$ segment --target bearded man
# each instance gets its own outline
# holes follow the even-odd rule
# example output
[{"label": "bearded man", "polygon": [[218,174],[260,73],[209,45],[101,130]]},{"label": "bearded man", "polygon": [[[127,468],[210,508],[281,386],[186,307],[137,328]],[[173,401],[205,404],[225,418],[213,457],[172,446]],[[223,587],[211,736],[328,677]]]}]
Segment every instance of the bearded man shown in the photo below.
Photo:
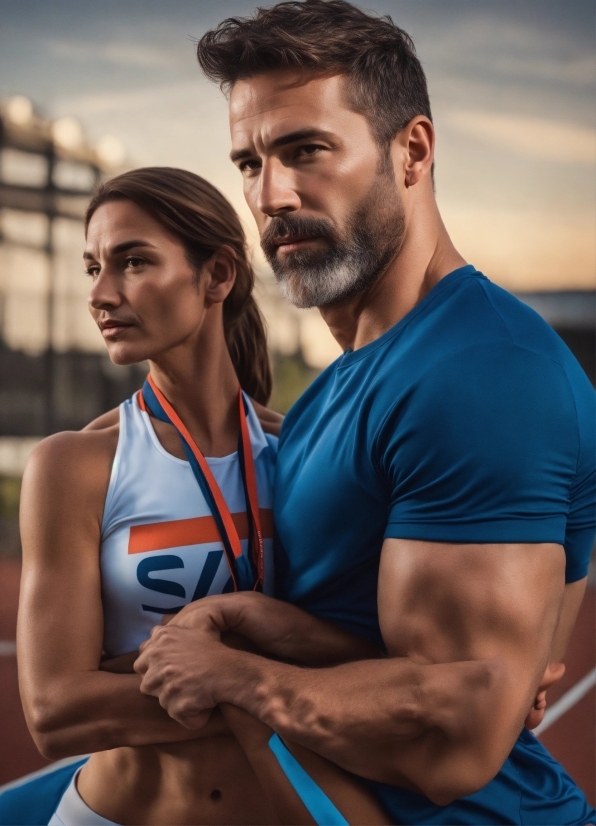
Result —
[{"label": "bearded man", "polygon": [[[539,317],[468,264],[452,244],[437,208],[433,185],[434,132],[424,73],[409,37],[389,19],[368,15],[343,0],[304,0],[258,10],[251,19],[228,19],[200,40],[197,57],[206,75],[230,93],[231,157],[243,176],[245,195],[261,233],[263,249],[286,298],[298,307],[317,307],[345,352],[308,389],[287,415],[281,434],[275,498],[278,597],[385,647],[388,657],[329,668],[301,667],[222,647],[216,633],[233,625],[266,649],[303,664],[308,662],[307,615],[298,611],[288,627],[285,606],[259,596],[225,595],[209,613],[204,604],[186,608],[169,627],[156,631],[137,664],[146,692],[157,695],[173,717],[193,727],[193,716],[221,701],[241,707],[286,739],[305,746],[364,779],[397,823],[595,823],[583,794],[529,731],[543,717],[545,690],[561,675],[563,654],[583,595],[594,534],[594,391],[566,346]],[[454,732],[446,721],[453,710],[466,717],[457,695],[430,715],[424,681],[412,681],[412,671],[483,660],[494,668],[477,690],[489,699],[469,709],[468,727]]]}]

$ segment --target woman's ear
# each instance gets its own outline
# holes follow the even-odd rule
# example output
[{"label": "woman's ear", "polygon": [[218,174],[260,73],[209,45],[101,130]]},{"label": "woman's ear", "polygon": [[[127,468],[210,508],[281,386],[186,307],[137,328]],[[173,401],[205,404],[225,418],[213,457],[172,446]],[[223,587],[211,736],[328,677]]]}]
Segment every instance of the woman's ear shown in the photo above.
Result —
[{"label": "woman's ear", "polygon": [[236,277],[236,254],[231,247],[224,245],[218,249],[202,267],[200,277],[204,283],[206,306],[222,303],[227,297],[233,288]]},{"label": "woman's ear", "polygon": [[565,664],[558,662],[556,663],[549,663],[539,686],[533,706],[528,715],[525,722],[526,729],[535,729],[543,720],[547,705],[546,698],[546,690],[562,678],[565,672]]}]

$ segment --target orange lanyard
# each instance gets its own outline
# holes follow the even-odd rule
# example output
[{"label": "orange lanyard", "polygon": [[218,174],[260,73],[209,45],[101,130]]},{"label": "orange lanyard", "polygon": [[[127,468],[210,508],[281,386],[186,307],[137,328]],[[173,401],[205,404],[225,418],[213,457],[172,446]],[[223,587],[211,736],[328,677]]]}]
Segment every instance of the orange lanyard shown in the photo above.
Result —
[{"label": "orange lanyard", "polygon": [[172,424],[177,430],[194,474],[211,510],[219,530],[230,570],[235,591],[262,589],[264,577],[264,548],[258,501],[256,474],[246,412],[246,404],[240,387],[238,393],[240,428],[238,454],[250,525],[249,554],[248,559],[243,556],[241,540],[224,497],[203,454],[179,416],[149,375],[139,396],[139,403],[143,410],[149,409],[156,418]]}]

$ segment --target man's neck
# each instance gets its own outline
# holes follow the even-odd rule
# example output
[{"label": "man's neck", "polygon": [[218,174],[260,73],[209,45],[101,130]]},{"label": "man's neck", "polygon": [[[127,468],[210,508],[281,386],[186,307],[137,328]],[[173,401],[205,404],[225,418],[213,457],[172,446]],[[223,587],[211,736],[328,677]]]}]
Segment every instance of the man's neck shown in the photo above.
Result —
[{"label": "man's neck", "polygon": [[367,292],[349,301],[320,308],[320,312],[331,332],[342,348],[356,350],[375,340],[397,323],[417,305],[443,277],[467,263],[453,246],[437,210],[430,220],[427,213],[425,220],[409,222],[416,230],[409,229],[399,254],[375,283]]}]

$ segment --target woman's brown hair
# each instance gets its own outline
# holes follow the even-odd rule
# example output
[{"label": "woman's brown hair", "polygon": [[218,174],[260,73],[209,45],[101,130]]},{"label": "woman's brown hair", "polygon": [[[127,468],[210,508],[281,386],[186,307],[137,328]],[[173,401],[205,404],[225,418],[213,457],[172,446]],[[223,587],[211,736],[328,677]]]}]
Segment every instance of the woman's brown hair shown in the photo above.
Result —
[{"label": "woman's brown hair", "polygon": [[236,278],[234,286],[223,304],[224,333],[232,361],[241,386],[257,403],[266,404],[271,394],[272,379],[264,322],[252,293],[255,278],[253,269],[248,259],[245,235],[236,212],[224,196],[206,180],[188,171],[164,167],[152,167],[133,170],[101,183],[91,199],[85,215],[85,231],[94,212],[104,203],[116,200],[130,200],[148,213],[183,244],[188,260],[198,274],[206,261],[224,244],[234,250],[236,262]]}]

